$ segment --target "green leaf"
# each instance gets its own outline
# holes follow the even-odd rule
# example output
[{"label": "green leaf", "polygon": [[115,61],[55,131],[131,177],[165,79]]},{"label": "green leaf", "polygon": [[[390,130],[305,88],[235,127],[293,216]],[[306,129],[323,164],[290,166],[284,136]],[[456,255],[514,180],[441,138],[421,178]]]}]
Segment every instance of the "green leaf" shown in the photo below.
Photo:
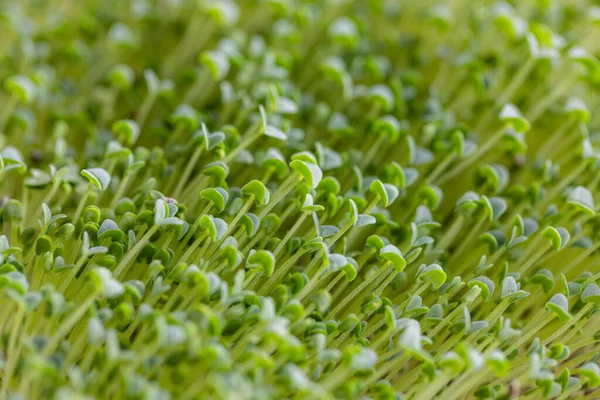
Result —
[{"label": "green leaf", "polygon": [[319,164],[320,168],[324,171],[329,171],[341,167],[343,164],[343,160],[341,155],[337,152],[328,147],[323,146],[321,143],[317,142],[315,145],[317,156],[319,160]]},{"label": "green leaf", "polygon": [[595,209],[594,200],[591,192],[587,188],[580,186],[576,186],[569,194],[568,199],[568,203],[586,214],[591,217],[595,215]]},{"label": "green leaf", "polygon": [[101,292],[106,298],[111,299],[119,296],[125,292],[125,289],[122,283],[118,280],[113,278],[110,270],[106,268],[102,267],[94,267],[89,273],[90,280]]},{"label": "green leaf", "polygon": [[25,76],[21,75],[16,75],[8,78],[4,81],[4,87],[12,96],[16,96],[20,101],[26,104],[30,104],[35,98],[37,94],[38,89],[35,83],[29,78]]},{"label": "green leaf", "polygon": [[531,126],[528,120],[523,116],[518,108],[512,104],[506,103],[500,112],[499,117],[500,121],[512,127],[515,131],[520,133],[524,133],[530,130]]},{"label": "green leaf", "polygon": [[15,147],[9,146],[5,146],[0,152],[0,171],[5,170],[10,170],[14,169],[17,173],[23,174],[27,171],[27,167],[20,152]]},{"label": "green leaf", "polygon": [[370,184],[370,189],[375,195],[379,197],[382,202],[383,207],[387,207],[398,197],[399,193],[398,189],[393,186],[389,184],[383,184],[380,180],[376,179]]},{"label": "green leaf", "polygon": [[485,361],[486,365],[490,367],[494,373],[498,376],[502,376],[506,374],[510,369],[510,365],[509,360],[507,360],[504,354],[499,350],[494,350],[486,356]]},{"label": "green leaf", "polygon": [[568,242],[570,238],[570,234],[566,229],[561,227],[556,228],[549,226],[542,232],[542,236],[550,240],[555,251],[561,250]]},{"label": "green leaf", "polygon": [[563,322],[567,321],[572,318],[571,314],[569,312],[568,307],[569,309],[568,299],[562,294],[558,293],[558,294],[553,295],[551,299],[546,303],[546,308],[552,312],[556,314],[560,321]]},{"label": "green leaf", "polygon": [[111,181],[111,177],[107,171],[101,168],[91,168],[89,169],[85,169],[81,171],[81,175],[87,179],[92,183],[99,189],[103,191],[107,189]]},{"label": "green leaf", "polygon": [[245,213],[240,219],[240,223],[244,228],[249,237],[253,237],[258,230],[261,224],[259,218],[255,214],[251,213]]},{"label": "green leaf", "polygon": [[39,188],[46,186],[52,182],[52,177],[50,174],[36,168],[32,168],[30,171],[31,176],[26,178],[23,182],[29,187]]},{"label": "green leaf", "polygon": [[225,181],[229,174],[229,168],[225,162],[221,161],[217,161],[207,164],[203,171],[205,175],[212,177],[217,184],[220,184]]},{"label": "green leaf", "polygon": [[495,289],[495,285],[492,280],[485,276],[482,276],[471,279],[466,285],[470,288],[476,286],[481,289],[481,295],[483,300],[486,301],[490,299],[493,295]]},{"label": "green leaf", "polygon": [[568,57],[573,60],[581,64],[587,71],[588,75],[594,76],[595,72],[600,69],[600,61],[589,52],[585,48],[581,46],[573,46],[568,53]]},{"label": "green leaf", "polygon": [[349,257],[346,257],[346,259],[347,263],[343,265],[341,269],[345,274],[346,280],[349,282],[353,281],[357,276],[358,274],[358,265],[355,260]]},{"label": "green leaf", "polygon": [[101,225],[98,231],[98,239],[102,240],[109,237],[112,241],[120,242],[123,237],[124,233],[119,227],[116,222],[110,219],[105,219]]},{"label": "green leaf", "polygon": [[176,126],[182,126],[188,131],[193,131],[197,129],[199,125],[198,115],[195,109],[189,105],[185,104],[180,104],[171,115],[169,119]]},{"label": "green leaf", "polygon": [[514,300],[523,298],[528,296],[529,294],[528,292],[521,290],[521,286],[519,282],[518,284],[513,276],[506,276],[503,281],[502,286],[501,299],[507,299]]},{"label": "green leaf", "polygon": [[590,118],[590,111],[585,103],[582,99],[575,97],[570,97],[567,101],[565,107],[565,111],[570,117],[576,121],[584,123],[588,122]]},{"label": "green leaf", "polygon": [[438,323],[442,321],[444,317],[444,313],[443,308],[441,304],[434,304],[430,309],[426,317],[429,322]]},{"label": "green leaf", "polygon": [[589,387],[594,388],[598,387],[600,384],[600,368],[597,363],[593,362],[589,362],[584,365],[578,370],[578,374],[584,378],[587,383]]},{"label": "green leaf", "polygon": [[554,286],[554,277],[551,271],[547,269],[542,269],[537,271],[531,279],[532,283],[541,285],[544,293],[550,293]]},{"label": "green leaf", "polygon": [[256,206],[260,206],[265,204],[269,202],[270,197],[270,193],[263,183],[257,180],[253,180],[248,183],[242,187],[242,193],[247,196],[253,196],[254,202]]},{"label": "green leaf", "polygon": [[265,135],[276,139],[285,141],[287,138],[287,134],[280,129],[268,123],[267,118],[266,112],[263,106],[260,104],[259,109],[263,126],[262,125],[263,132]]},{"label": "green leaf", "polygon": [[199,57],[200,63],[204,65],[210,72],[212,76],[216,81],[220,81],[225,78],[228,73],[230,68],[230,64],[229,59],[226,54],[220,51],[207,51],[202,53]]},{"label": "green leaf", "polygon": [[261,162],[261,166],[268,168],[272,168],[277,176],[282,177],[288,173],[289,169],[285,159],[283,155],[279,149],[272,147],[267,150]]},{"label": "green leaf", "polygon": [[216,148],[225,141],[226,137],[224,133],[220,131],[209,133],[204,123],[201,124],[202,135],[203,135],[207,150],[212,150]]},{"label": "green leaf", "polygon": [[433,264],[426,266],[425,264],[421,265],[417,274],[417,278],[426,282],[430,282],[433,290],[437,290],[440,286],[446,282],[447,275],[439,264]]},{"label": "green leaf", "polygon": [[213,242],[215,242],[221,239],[227,230],[227,223],[219,218],[215,218],[210,215],[205,215],[200,218],[200,226],[208,231],[210,237]]},{"label": "green leaf", "polygon": [[600,289],[596,283],[592,283],[587,285],[581,294],[581,300],[584,302],[591,302],[595,304],[593,305],[599,305],[600,303]]},{"label": "green leaf", "polygon": [[290,167],[295,171],[299,173],[309,186],[313,189],[317,187],[323,176],[321,169],[315,164],[297,159],[290,162]]},{"label": "green leaf", "polygon": [[508,207],[506,201],[499,197],[493,197],[489,198],[486,196],[481,196],[481,200],[483,204],[484,204],[486,208],[486,212],[489,217],[490,221],[498,220],[506,211]]},{"label": "green leaf", "polygon": [[247,267],[252,268],[260,268],[265,276],[271,276],[274,270],[275,264],[275,258],[271,252],[263,250],[258,251],[252,251],[247,260]]},{"label": "green leaf", "polygon": [[212,203],[213,205],[219,213],[223,211],[228,201],[229,197],[229,193],[223,188],[219,187],[209,188],[205,189],[200,192],[200,197]]},{"label": "green leaf", "polygon": [[393,264],[395,268],[398,272],[402,272],[406,266],[406,262],[400,250],[396,246],[389,244],[379,250],[379,255],[384,259],[388,261]]},{"label": "green leaf", "polygon": [[304,201],[302,206],[301,209],[302,212],[313,212],[322,211],[325,209],[323,206],[314,204],[312,195],[308,194],[307,194]]},{"label": "green leaf", "polygon": [[411,297],[409,302],[404,311],[404,317],[414,317],[419,316],[428,312],[429,308],[422,305],[422,299],[419,295]]}]

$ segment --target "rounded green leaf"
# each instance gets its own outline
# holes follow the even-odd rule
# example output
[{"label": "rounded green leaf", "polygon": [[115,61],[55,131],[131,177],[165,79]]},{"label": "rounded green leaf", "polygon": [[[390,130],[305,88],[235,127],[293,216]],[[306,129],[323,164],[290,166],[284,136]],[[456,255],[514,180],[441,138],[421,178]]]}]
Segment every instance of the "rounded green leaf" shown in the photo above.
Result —
[{"label": "rounded green leaf", "polygon": [[550,240],[555,251],[561,250],[568,242],[570,238],[570,234],[566,229],[561,227],[556,228],[549,226],[542,232],[542,236]]},{"label": "rounded green leaf", "polygon": [[590,118],[590,110],[582,99],[575,97],[570,97],[567,101],[565,108],[565,112],[573,119],[579,122],[587,123]]},{"label": "rounded green leaf", "polygon": [[200,218],[200,226],[208,231],[210,237],[213,242],[220,240],[227,230],[227,223],[219,218],[215,218],[210,215],[205,215]]},{"label": "rounded green leaf", "polygon": [[434,304],[430,309],[428,313],[426,318],[429,322],[438,323],[442,321],[444,317],[444,312],[443,308],[441,304]]},{"label": "rounded green leaf", "polygon": [[19,150],[14,147],[10,146],[5,146],[0,152],[0,171],[5,170],[10,170],[15,169],[18,173],[22,174],[27,171],[27,167]]},{"label": "rounded green leaf", "polygon": [[302,213],[303,212],[314,212],[321,211],[325,209],[323,206],[319,205],[315,205],[314,202],[312,195],[308,194],[306,194],[305,199],[301,208]]},{"label": "rounded green leaf", "polygon": [[569,307],[568,300],[565,295],[559,293],[554,295],[553,295],[551,299],[546,303],[546,308],[557,315],[557,316],[562,323],[568,320],[572,317],[568,309]]},{"label": "rounded green leaf", "polygon": [[289,168],[283,155],[279,149],[272,147],[267,150],[262,160],[261,165],[267,168],[272,168],[277,176],[281,177],[285,176],[288,172]]},{"label": "rounded green leaf", "polygon": [[346,280],[349,282],[353,281],[357,276],[358,272],[358,265],[354,259],[350,257],[346,257],[347,263],[343,265],[341,269],[345,274]]},{"label": "rounded green leaf", "polygon": [[380,249],[379,254],[382,258],[393,264],[395,268],[398,272],[402,272],[406,266],[406,262],[403,256],[401,251],[395,246],[391,244],[389,244]]},{"label": "rounded green leaf", "polygon": [[594,388],[600,385],[600,367],[594,362],[589,362],[581,367],[578,372],[580,376],[581,376],[586,380],[589,387]]},{"label": "rounded green leaf", "polygon": [[502,286],[501,297],[503,299],[509,299],[514,300],[529,296],[529,293],[520,289],[521,286],[519,282],[518,284],[513,276],[506,276],[503,280]]},{"label": "rounded green leaf", "polygon": [[108,72],[108,79],[112,87],[122,91],[126,91],[130,90],[132,86],[135,79],[135,74],[131,67],[123,64],[119,64],[110,68]]},{"label": "rounded green leaf", "polygon": [[492,280],[485,276],[482,276],[471,279],[466,285],[470,288],[476,286],[481,289],[481,295],[484,301],[489,300],[492,296],[494,292],[495,288],[495,284]]},{"label": "rounded green leaf", "polygon": [[253,180],[248,183],[242,187],[242,193],[247,196],[253,196],[254,201],[256,206],[260,206],[269,202],[270,197],[270,193],[263,183],[257,180]]},{"label": "rounded green leaf", "polygon": [[125,292],[125,289],[122,283],[118,280],[113,278],[110,270],[104,267],[95,267],[89,272],[89,276],[90,280],[96,287],[106,298],[110,299],[119,296]]},{"label": "rounded green leaf", "polygon": [[443,193],[439,187],[427,185],[422,185],[419,189],[417,193],[417,197],[418,197],[420,201],[424,202],[427,207],[432,210],[436,210],[441,203],[443,197]]},{"label": "rounded green leaf", "polygon": [[81,171],[81,175],[87,179],[92,183],[99,189],[102,191],[106,190],[110,183],[111,177],[107,171],[101,168],[91,168],[89,169],[85,169]]},{"label": "rounded green leaf", "polygon": [[591,302],[595,304],[596,305],[600,304],[600,289],[596,283],[592,283],[587,285],[581,294],[581,300],[584,302]]},{"label": "rounded green leaf", "polygon": [[290,162],[290,167],[295,171],[300,174],[307,183],[313,189],[317,187],[323,176],[321,169],[315,164],[297,159]]},{"label": "rounded green leaf", "polygon": [[25,76],[21,75],[16,75],[8,78],[4,81],[4,86],[7,92],[9,92],[12,96],[16,96],[22,103],[28,104],[32,102],[35,98],[37,94],[37,87],[35,83],[29,78]]},{"label": "rounded green leaf", "polygon": [[587,71],[588,75],[594,76],[594,73],[600,69],[600,61],[583,47],[581,46],[573,46],[568,53],[569,58],[581,64]]},{"label": "rounded green leaf", "polygon": [[199,61],[209,70],[213,78],[217,81],[223,80],[228,73],[230,68],[230,64],[228,56],[224,52],[218,51],[207,51],[202,53],[199,57]]},{"label": "rounded green leaf", "polygon": [[582,186],[577,186],[570,192],[568,198],[567,203],[580,210],[590,216],[594,216],[595,212],[595,208],[594,201],[592,194],[588,189]]},{"label": "rounded green leaf", "polygon": [[139,136],[140,132],[140,128],[134,120],[127,119],[116,121],[112,126],[112,130],[117,136],[123,140],[124,144],[130,146],[134,144]]},{"label": "rounded green leaf", "polygon": [[265,276],[271,276],[274,270],[275,264],[275,259],[274,255],[270,252],[265,250],[253,251],[248,257],[247,262],[247,267],[252,268],[260,268]]},{"label": "rounded green leaf", "polygon": [[225,162],[219,160],[211,163],[207,164],[203,171],[204,174],[213,178],[216,183],[219,184],[225,181],[229,174],[229,168]]},{"label": "rounded green leaf", "polygon": [[512,104],[509,103],[504,106],[500,112],[499,117],[500,121],[512,127],[515,131],[520,133],[524,133],[530,130],[531,126],[528,120],[523,116],[518,108]]},{"label": "rounded green leaf", "polygon": [[246,213],[240,218],[239,225],[243,226],[246,232],[249,237],[253,237],[256,234],[261,224],[259,217],[252,213]]},{"label": "rounded green leaf", "polygon": [[229,198],[229,194],[224,188],[218,187],[213,188],[209,188],[205,189],[200,192],[200,197],[212,203],[218,212],[222,212],[227,204]]},{"label": "rounded green leaf", "polygon": [[532,283],[541,285],[544,293],[549,293],[553,289],[554,285],[554,277],[551,271],[547,269],[541,269],[535,273],[535,274],[531,279]]},{"label": "rounded green leaf", "polygon": [[380,180],[376,179],[370,184],[370,191],[374,193],[375,195],[379,197],[382,202],[383,207],[387,207],[398,197],[399,193],[398,189],[391,185],[382,183]]},{"label": "rounded green leaf", "polygon": [[423,280],[431,283],[432,290],[437,290],[440,286],[446,282],[447,275],[440,265],[436,264],[432,264],[427,266],[424,263],[419,269],[417,276],[418,280]]},{"label": "rounded green leaf", "polygon": [[489,217],[490,221],[498,220],[506,211],[508,207],[506,202],[503,198],[497,197],[493,197],[489,198],[486,196],[481,196],[481,200],[483,204],[484,204],[486,208],[486,212]]},{"label": "rounded green leaf", "polygon": [[98,239],[102,240],[109,237],[113,241],[118,242],[124,237],[124,233],[119,227],[116,222],[110,219],[105,219],[98,230]]},{"label": "rounded green leaf", "polygon": [[216,148],[223,143],[226,139],[226,134],[220,131],[217,131],[210,133],[206,127],[204,123],[201,124],[202,136],[206,145],[206,150],[212,150]]},{"label": "rounded green leaf", "polygon": [[376,235],[372,235],[367,238],[366,242],[366,246],[373,249],[378,253],[381,251],[386,244],[382,238],[380,236]]}]

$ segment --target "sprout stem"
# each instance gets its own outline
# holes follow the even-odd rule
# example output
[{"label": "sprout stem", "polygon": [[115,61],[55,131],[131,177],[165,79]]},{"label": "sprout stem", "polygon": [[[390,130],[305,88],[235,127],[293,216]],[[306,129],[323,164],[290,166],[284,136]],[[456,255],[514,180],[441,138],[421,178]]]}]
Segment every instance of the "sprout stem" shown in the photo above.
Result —
[{"label": "sprout stem", "polygon": [[203,240],[207,238],[209,234],[209,230],[205,230],[186,250],[185,252],[178,261],[178,263],[186,262]]},{"label": "sprout stem", "polygon": [[17,312],[13,318],[14,319],[10,333],[9,340],[6,350],[6,359],[4,367],[4,373],[2,379],[2,386],[0,390],[0,398],[5,398],[19,355],[17,352],[17,341],[20,337],[19,332],[22,326],[22,322],[24,314],[24,307],[17,305]]},{"label": "sprout stem", "polygon": [[262,136],[263,132],[261,128],[262,121],[256,121],[248,130],[244,136],[241,142],[233,149],[227,155],[224,160],[227,163],[229,163],[235,159],[241,152],[247,148]]},{"label": "sprout stem", "polygon": [[146,94],[142,104],[138,110],[136,117],[136,122],[140,129],[143,129],[146,122],[147,117],[155,103],[157,97],[156,93],[150,93],[150,92]]},{"label": "sprout stem", "polygon": [[577,314],[568,321],[562,325],[559,329],[555,331],[549,336],[542,341],[543,346],[552,343],[555,339],[559,338],[573,325],[582,317],[591,310],[594,306],[593,302],[588,302]]},{"label": "sprout stem", "polygon": [[551,313],[545,317],[541,322],[534,327],[530,329],[524,334],[519,337],[518,340],[506,349],[505,354],[510,354],[515,350],[519,348],[528,341],[531,337],[542,329],[555,318],[555,313]]},{"label": "sprout stem", "polygon": [[192,172],[202,153],[205,146],[205,142],[195,149],[193,153],[191,158],[187,161],[186,166],[182,174],[179,178],[177,185],[173,193],[173,197],[176,198],[178,197],[180,193]]},{"label": "sprout stem", "polygon": [[130,262],[136,258],[143,247],[153,235],[157,232],[159,228],[159,224],[154,224],[146,233],[135,245],[133,248],[128,250],[113,272],[113,276],[116,278],[120,277],[123,272],[125,272],[128,267]]},{"label": "sprout stem", "polygon": [[283,238],[278,244],[273,253],[274,256],[277,257],[286,244],[303,223],[307,216],[311,214],[310,212],[303,212]]},{"label": "sprout stem", "polygon": [[295,172],[295,173],[289,175],[273,194],[268,204],[263,207],[260,211],[258,215],[259,219],[263,218],[288,194],[302,179],[301,175]]},{"label": "sprout stem", "polygon": [[64,294],[66,290],[71,282],[77,275],[87,260],[87,256],[82,254],[76,265],[70,270],[69,274],[66,279],[62,280],[58,290]]},{"label": "sprout stem", "polygon": [[6,101],[2,108],[2,110],[0,113],[0,132],[3,132],[6,124],[13,113],[19,103],[19,99],[16,95],[11,95]]},{"label": "sprout stem", "polygon": [[344,299],[338,303],[336,307],[327,315],[327,319],[335,317],[336,314],[343,310],[346,305],[380,275],[387,271],[393,264],[389,261],[385,262],[376,272],[372,274],[368,277],[357,287],[348,295]]},{"label": "sprout stem", "polygon": [[[293,267],[295,263],[301,256],[308,251],[300,249],[283,264],[278,268],[275,271],[261,286],[257,292],[260,295],[264,295],[268,293],[270,289],[278,280],[281,277],[289,271]],[[258,280],[255,280],[249,288],[252,291]]]},{"label": "sprout stem", "polygon": [[51,355],[64,337],[68,334],[89,310],[91,306],[98,296],[98,292],[94,291],[83,300],[71,314],[63,321],[45,346],[43,354],[47,356]]},{"label": "sprout stem", "polygon": [[74,224],[76,224],[84,208],[88,198],[91,193],[93,189],[93,185],[91,181],[88,185],[86,190],[81,198],[79,202],[76,210],[73,217],[72,222]]},{"label": "sprout stem", "polygon": [[486,154],[490,150],[497,144],[504,135],[505,130],[504,126],[494,133],[491,137],[487,138],[485,142],[477,149],[477,151],[468,157],[460,161],[460,163],[453,168],[440,178],[438,182],[438,186],[446,182],[460,174]]}]

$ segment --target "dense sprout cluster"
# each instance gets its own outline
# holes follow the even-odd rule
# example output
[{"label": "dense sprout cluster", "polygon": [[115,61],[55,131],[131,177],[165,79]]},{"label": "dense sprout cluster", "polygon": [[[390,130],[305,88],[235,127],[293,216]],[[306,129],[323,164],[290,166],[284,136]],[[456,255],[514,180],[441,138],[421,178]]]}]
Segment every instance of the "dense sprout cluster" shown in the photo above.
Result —
[{"label": "dense sprout cluster", "polygon": [[600,399],[600,351],[599,225],[595,203],[600,192],[599,120],[588,111],[600,106],[599,8],[582,0],[465,1],[326,0],[96,0],[64,1],[0,1],[0,399],[83,398],[171,399],[494,399]]}]

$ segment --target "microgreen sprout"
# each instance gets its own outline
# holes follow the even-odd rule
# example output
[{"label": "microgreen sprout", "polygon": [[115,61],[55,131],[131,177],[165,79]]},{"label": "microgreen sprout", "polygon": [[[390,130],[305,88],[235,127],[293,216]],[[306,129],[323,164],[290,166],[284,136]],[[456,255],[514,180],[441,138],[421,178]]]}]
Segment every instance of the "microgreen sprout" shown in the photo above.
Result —
[{"label": "microgreen sprout", "polygon": [[597,204],[600,187],[597,116],[600,69],[598,37],[600,8],[587,1],[470,2],[320,1],[191,1],[55,2],[9,2],[1,7],[0,183],[0,399],[199,399],[600,399],[600,286]]}]

